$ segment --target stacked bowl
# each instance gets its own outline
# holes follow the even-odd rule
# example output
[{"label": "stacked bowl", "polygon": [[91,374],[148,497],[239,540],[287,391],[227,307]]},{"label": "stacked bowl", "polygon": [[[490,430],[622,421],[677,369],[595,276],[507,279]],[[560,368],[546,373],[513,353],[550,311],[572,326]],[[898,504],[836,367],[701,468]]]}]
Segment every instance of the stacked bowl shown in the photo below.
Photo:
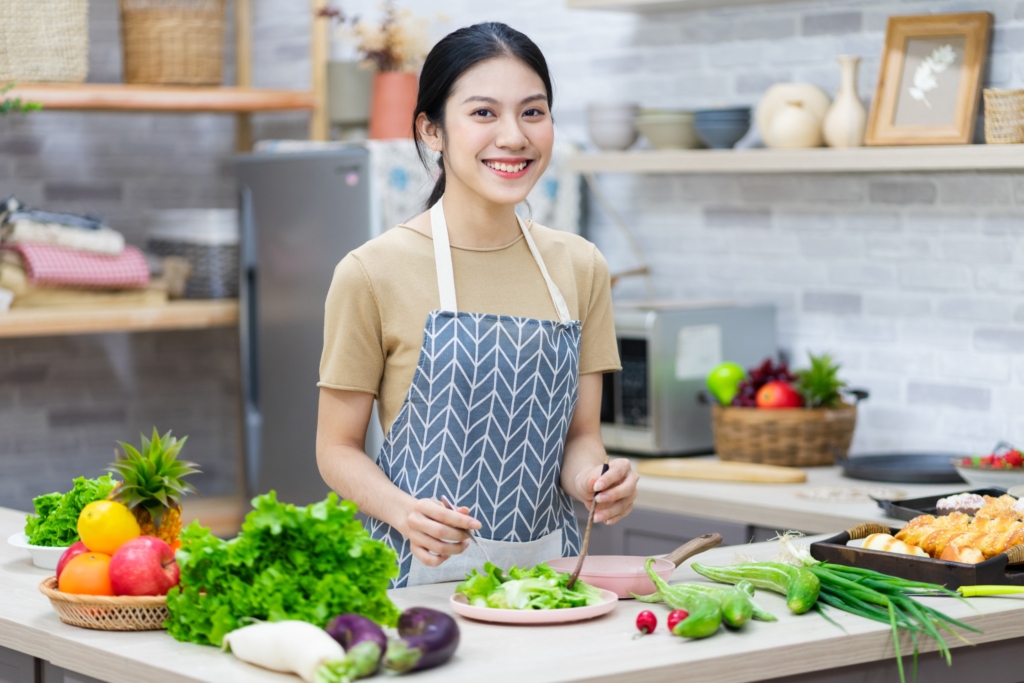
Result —
[{"label": "stacked bowl", "polygon": [[709,147],[713,149],[730,149],[748,132],[751,122],[751,107],[733,107],[726,108],[700,110],[695,113],[695,131],[702,141]]},{"label": "stacked bowl", "polygon": [[700,143],[694,128],[694,113],[689,111],[645,109],[636,117],[636,126],[641,134],[657,149],[690,149],[698,147]]},{"label": "stacked bowl", "polygon": [[635,122],[639,109],[638,105],[634,103],[612,103],[598,104],[588,105],[587,118],[588,132],[592,142],[599,148],[606,151],[619,151],[627,149],[635,143],[638,137],[638,133]]}]

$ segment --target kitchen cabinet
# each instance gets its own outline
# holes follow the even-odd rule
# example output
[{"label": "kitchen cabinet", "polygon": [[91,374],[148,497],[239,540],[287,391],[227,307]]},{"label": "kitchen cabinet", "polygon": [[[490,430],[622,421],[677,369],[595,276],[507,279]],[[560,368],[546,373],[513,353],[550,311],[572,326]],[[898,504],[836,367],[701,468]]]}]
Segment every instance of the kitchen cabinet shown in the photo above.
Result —
[{"label": "kitchen cabinet", "polygon": [[36,674],[36,660],[31,656],[8,648],[0,647],[0,683],[37,683]]},{"label": "kitchen cabinet", "polygon": [[[723,537],[723,545],[738,545],[769,540],[776,535],[777,530],[754,525],[641,508],[635,508],[628,516],[614,525],[595,524],[592,529],[588,554],[647,556],[666,554],[688,541],[705,534],[718,533]],[[586,528],[587,510],[577,502],[576,510],[581,532]]]}]

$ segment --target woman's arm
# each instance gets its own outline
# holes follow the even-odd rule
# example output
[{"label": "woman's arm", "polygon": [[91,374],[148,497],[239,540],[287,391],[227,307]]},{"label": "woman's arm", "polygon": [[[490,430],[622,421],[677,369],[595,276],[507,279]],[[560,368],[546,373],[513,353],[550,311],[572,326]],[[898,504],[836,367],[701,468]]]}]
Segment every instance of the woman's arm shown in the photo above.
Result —
[{"label": "woman's arm", "polygon": [[632,469],[629,460],[622,458],[611,460],[607,474],[601,475],[602,466],[607,455],[602,442],[600,432],[600,410],[603,387],[602,373],[588,373],[580,376],[576,409],[568,430],[561,473],[561,485],[566,492],[590,508],[596,495],[598,508],[595,513],[594,521],[612,524],[629,514],[637,495],[636,486],[639,477]]},{"label": "woman's arm", "polygon": [[318,467],[325,482],[342,497],[356,503],[361,511],[392,526],[409,539],[413,554],[428,566],[438,566],[450,555],[461,553],[468,545],[468,538],[463,529],[480,529],[480,523],[468,515],[468,509],[462,508],[462,514],[450,511],[435,501],[427,499],[417,499],[398,488],[364,452],[364,440],[373,405],[374,395],[365,392],[336,390],[322,387],[320,391],[316,448]]}]

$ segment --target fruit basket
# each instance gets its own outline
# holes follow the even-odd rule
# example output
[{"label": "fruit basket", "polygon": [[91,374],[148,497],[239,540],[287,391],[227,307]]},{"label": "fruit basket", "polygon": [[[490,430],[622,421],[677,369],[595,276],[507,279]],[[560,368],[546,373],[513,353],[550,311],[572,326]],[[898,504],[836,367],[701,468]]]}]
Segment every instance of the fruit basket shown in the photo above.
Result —
[{"label": "fruit basket", "polygon": [[823,466],[833,464],[837,455],[841,457],[847,454],[853,437],[857,415],[856,404],[846,403],[837,408],[795,408],[775,410],[762,410],[755,408],[712,405],[712,426],[716,454],[723,460],[786,466]]},{"label": "fruit basket", "polygon": [[40,583],[39,590],[49,598],[53,607],[63,622],[75,626],[92,629],[112,631],[142,631],[163,629],[168,616],[166,596],[124,596],[118,597],[68,594],[57,590],[57,576],[51,576]]}]

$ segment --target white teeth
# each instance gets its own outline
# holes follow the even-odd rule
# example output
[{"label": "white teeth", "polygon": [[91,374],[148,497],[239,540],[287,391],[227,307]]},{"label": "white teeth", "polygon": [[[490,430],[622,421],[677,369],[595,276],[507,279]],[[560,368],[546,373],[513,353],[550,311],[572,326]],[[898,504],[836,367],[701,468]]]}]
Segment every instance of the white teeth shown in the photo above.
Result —
[{"label": "white teeth", "polygon": [[521,171],[527,166],[528,162],[522,162],[516,165],[511,165],[498,162],[483,162],[488,166],[496,170],[509,173],[515,173]]}]

